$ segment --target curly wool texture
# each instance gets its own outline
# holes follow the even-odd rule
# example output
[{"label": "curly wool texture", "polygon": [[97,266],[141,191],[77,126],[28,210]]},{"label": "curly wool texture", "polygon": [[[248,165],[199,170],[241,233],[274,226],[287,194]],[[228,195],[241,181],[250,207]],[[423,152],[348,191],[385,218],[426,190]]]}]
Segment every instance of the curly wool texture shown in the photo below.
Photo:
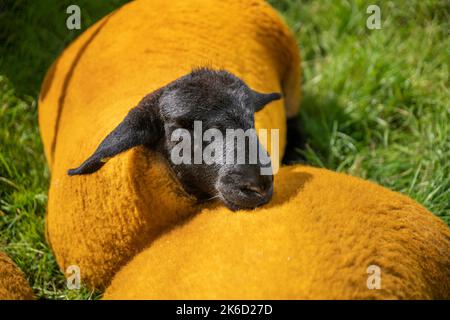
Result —
[{"label": "curly wool texture", "polygon": [[97,173],[87,176],[68,177],[67,169],[76,167],[93,152],[100,142],[144,96],[198,67],[206,65],[213,68],[223,68],[239,76],[254,89],[263,92],[283,92],[285,100],[272,103],[256,115],[256,128],[280,129],[280,158],[285,145],[286,116],[296,115],[299,99],[299,54],[295,40],[276,12],[267,4],[259,0],[242,1],[180,0],[133,1],[109,15],[87,30],[63,52],[48,72],[42,87],[39,103],[39,122],[47,159],[52,173],[47,212],[47,237],[60,267],[64,270],[70,265],[79,265],[84,282],[96,287],[104,287],[117,270],[138,252],[175,223],[199,210],[195,203],[168,174],[164,161],[155,154],[143,148],[135,148],[112,159]]},{"label": "curly wool texture", "polygon": [[0,300],[30,300],[35,298],[33,292],[25,278],[23,273],[5,253],[0,252]]},{"label": "curly wool texture", "polygon": [[[302,166],[283,167],[275,179],[275,194],[271,203],[254,211],[231,212],[223,207],[207,209],[162,236],[136,257],[117,274],[104,295],[104,299],[444,299],[450,298],[450,231],[444,223],[409,198],[364,180],[326,170]],[[381,273],[381,289],[367,289],[369,275],[366,269],[371,265],[379,266]]]}]

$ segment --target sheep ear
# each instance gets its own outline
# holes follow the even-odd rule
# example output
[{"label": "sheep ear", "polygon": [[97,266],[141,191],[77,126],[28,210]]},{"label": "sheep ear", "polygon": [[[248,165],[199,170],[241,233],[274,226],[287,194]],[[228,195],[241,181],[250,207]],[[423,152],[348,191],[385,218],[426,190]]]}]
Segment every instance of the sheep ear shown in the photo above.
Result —
[{"label": "sheep ear", "polygon": [[253,98],[255,110],[255,112],[262,110],[267,104],[275,100],[277,100],[281,98],[283,96],[279,93],[270,93],[266,94],[253,91]]},{"label": "sheep ear", "polygon": [[112,157],[133,147],[140,145],[145,145],[151,148],[159,140],[162,131],[161,124],[159,117],[158,107],[153,103],[156,99],[150,99],[153,97],[149,96],[142,100],[138,106],[132,109],[124,119],[101,143],[94,153],[76,169],[70,169],[68,172],[69,175],[78,175],[94,173],[98,170]]}]

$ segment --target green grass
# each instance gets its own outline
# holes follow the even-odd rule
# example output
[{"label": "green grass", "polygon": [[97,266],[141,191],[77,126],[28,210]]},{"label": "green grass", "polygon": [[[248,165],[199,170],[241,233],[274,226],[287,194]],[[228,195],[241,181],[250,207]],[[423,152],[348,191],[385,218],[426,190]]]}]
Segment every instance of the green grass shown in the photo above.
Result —
[{"label": "green grass", "polygon": [[[272,0],[272,4],[282,13],[295,33],[302,51],[303,87],[303,102],[299,119],[307,137],[307,148],[299,151],[309,164],[332,169],[368,179],[412,197],[445,221],[450,225],[450,118],[449,66],[450,46],[448,8],[445,1],[379,1],[382,12],[382,30],[370,30],[366,28],[366,7],[374,1],[308,1]],[[8,1],[0,3],[0,86],[0,250],[5,250],[25,273],[36,294],[41,298],[76,299],[98,298],[100,293],[83,290],[66,290],[64,276],[59,270],[44,237],[44,219],[49,176],[37,127],[36,96],[45,70],[65,45],[79,33],[65,29],[65,9],[68,4],[77,3],[83,9],[83,29],[125,1]]]},{"label": "green grass", "polygon": [[[107,0],[101,1],[79,0],[74,1],[70,0],[0,0],[0,72],[8,77],[14,84],[16,89],[20,94],[37,95],[46,70],[52,62],[68,43],[93,23],[122,4],[128,2],[127,0]],[[73,4],[78,4],[81,10],[81,22],[82,30],[68,30],[66,26],[66,20],[68,16],[66,12],[67,7]]]}]

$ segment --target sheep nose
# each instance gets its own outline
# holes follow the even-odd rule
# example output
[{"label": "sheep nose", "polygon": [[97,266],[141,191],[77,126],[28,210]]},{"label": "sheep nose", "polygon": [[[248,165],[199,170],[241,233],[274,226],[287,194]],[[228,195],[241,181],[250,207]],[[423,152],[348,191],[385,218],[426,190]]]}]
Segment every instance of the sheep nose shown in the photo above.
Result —
[{"label": "sheep nose", "polygon": [[250,198],[249,201],[252,197],[258,205],[266,203],[271,199],[273,191],[273,176],[258,175],[250,178],[248,177],[241,182],[239,188],[242,193]]},{"label": "sheep nose", "polygon": [[228,207],[233,210],[254,208],[267,203],[271,200],[273,193],[273,175],[264,175],[260,173],[261,166],[256,165],[238,165],[229,170],[222,173],[218,183],[217,189],[223,200]]},{"label": "sheep nose", "polygon": [[257,176],[259,177],[254,177],[254,179],[249,180],[240,185],[240,190],[245,193],[251,193],[256,194],[262,198],[266,198],[272,190],[272,186],[273,176]]}]

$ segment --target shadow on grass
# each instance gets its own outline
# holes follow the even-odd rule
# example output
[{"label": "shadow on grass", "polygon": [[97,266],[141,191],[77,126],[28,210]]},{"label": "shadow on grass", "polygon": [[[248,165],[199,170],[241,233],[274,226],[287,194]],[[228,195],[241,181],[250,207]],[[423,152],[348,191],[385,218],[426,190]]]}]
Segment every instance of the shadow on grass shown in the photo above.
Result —
[{"label": "shadow on grass", "polygon": [[304,92],[298,118],[289,120],[288,128],[288,143],[285,156],[283,162],[287,164],[300,163],[308,164],[321,167],[334,168],[337,164],[337,160],[331,151],[331,147],[338,128],[338,124],[342,123],[346,123],[351,119],[346,113],[336,97],[331,97],[315,95],[308,92]]}]

